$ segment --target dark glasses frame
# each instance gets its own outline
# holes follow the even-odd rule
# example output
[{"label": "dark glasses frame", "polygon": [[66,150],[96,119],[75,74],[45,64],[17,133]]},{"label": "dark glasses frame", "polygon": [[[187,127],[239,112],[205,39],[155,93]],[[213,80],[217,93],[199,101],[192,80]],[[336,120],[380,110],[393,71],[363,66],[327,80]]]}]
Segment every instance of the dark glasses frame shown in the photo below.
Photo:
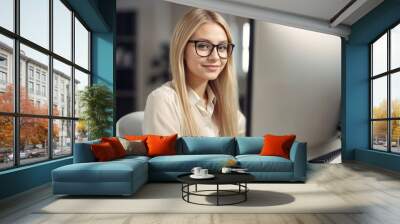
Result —
[{"label": "dark glasses frame", "polygon": [[[215,45],[208,41],[204,40],[189,40],[188,43],[194,43],[195,45],[195,50],[197,55],[201,57],[209,57],[216,47],[218,55],[221,59],[226,59],[230,57],[231,57],[232,54],[234,49],[235,45],[231,43],[227,43],[219,44]],[[212,45],[212,47],[208,55],[200,55],[198,52],[197,47],[197,43],[201,43],[200,42],[206,43]],[[227,45],[231,47],[231,48],[230,52],[228,49],[227,57],[222,57],[220,54],[218,46],[222,46],[220,45]],[[229,50],[229,47],[228,48]]]}]

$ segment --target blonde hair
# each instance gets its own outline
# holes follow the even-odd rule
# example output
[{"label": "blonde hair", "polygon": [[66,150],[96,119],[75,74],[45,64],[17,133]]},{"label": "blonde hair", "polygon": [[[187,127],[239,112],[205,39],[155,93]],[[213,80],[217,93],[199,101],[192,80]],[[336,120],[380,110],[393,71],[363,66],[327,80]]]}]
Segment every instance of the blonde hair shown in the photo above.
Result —
[{"label": "blonde hair", "polygon": [[[210,11],[202,9],[192,9],[182,17],[175,27],[170,43],[170,67],[172,75],[172,83],[179,98],[183,116],[183,125],[182,136],[199,136],[198,126],[193,117],[188,95],[188,88],[185,75],[184,52],[189,39],[200,26],[208,22],[213,22],[218,24],[224,29],[229,42],[232,43],[232,36],[228,24],[220,14]],[[238,135],[238,101],[237,80],[233,63],[233,58],[229,57],[224,68],[219,75],[217,79],[209,81],[208,84],[215,94],[216,98],[216,103],[213,116],[215,116],[219,128],[220,136],[234,136]]]}]

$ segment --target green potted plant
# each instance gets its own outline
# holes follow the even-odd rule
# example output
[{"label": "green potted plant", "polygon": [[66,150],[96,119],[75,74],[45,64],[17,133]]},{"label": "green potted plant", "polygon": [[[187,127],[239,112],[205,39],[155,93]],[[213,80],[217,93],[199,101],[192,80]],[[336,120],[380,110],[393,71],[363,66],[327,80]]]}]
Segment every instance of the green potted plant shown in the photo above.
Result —
[{"label": "green potted plant", "polygon": [[112,93],[107,86],[100,84],[96,84],[87,87],[79,93],[79,105],[82,109],[81,116],[83,122],[87,128],[88,134],[88,139],[91,140],[96,139],[107,136],[111,136],[107,130],[111,127],[112,123],[112,118],[113,98]]}]

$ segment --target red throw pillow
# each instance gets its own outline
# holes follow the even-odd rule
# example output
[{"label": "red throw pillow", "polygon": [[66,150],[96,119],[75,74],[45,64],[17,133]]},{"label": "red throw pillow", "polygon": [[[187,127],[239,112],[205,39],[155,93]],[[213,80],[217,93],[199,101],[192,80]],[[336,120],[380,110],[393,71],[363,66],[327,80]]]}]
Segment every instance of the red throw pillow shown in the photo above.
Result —
[{"label": "red throw pillow", "polygon": [[101,142],[108,142],[112,147],[115,152],[115,153],[118,158],[125,157],[126,155],[126,151],[121,143],[118,138],[114,137],[103,137],[101,140]]},{"label": "red throw pillow", "polygon": [[146,142],[147,143],[148,151],[148,156],[155,157],[153,156],[170,155],[175,155],[176,153],[176,146],[177,134],[173,134],[175,135],[168,136],[148,135]]},{"label": "red throw pillow", "polygon": [[93,144],[91,145],[91,149],[97,161],[107,161],[112,160],[117,158],[117,157],[113,148],[111,144],[107,142],[103,142],[98,144]]},{"label": "red throw pillow", "polygon": [[260,153],[260,155],[265,156],[278,156],[283,157],[287,159],[290,159],[290,150],[293,143],[295,141],[296,135],[292,135],[276,136],[268,134],[264,136],[264,144],[262,149]]}]

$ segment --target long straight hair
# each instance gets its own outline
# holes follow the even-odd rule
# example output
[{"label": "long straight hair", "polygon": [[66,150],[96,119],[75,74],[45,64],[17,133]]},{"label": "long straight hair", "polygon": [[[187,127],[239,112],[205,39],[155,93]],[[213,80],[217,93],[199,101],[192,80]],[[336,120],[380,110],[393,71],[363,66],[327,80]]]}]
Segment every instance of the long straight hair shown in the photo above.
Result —
[{"label": "long straight hair", "polygon": [[[186,70],[184,59],[184,52],[189,39],[200,26],[208,22],[212,22],[221,26],[224,30],[228,39],[228,42],[232,43],[232,36],[228,24],[220,14],[210,11],[202,9],[192,9],[184,15],[176,25],[170,43],[170,65],[172,76],[172,84],[179,98],[182,111],[183,125],[182,136],[198,136],[199,132],[198,125],[195,121],[192,113],[192,109],[188,95],[188,87],[185,76]],[[220,136],[234,136],[238,135],[238,101],[237,80],[234,68],[232,56],[228,58],[224,68],[215,80],[208,81],[208,84],[215,94],[217,100],[214,110],[214,116],[218,124]]]}]

